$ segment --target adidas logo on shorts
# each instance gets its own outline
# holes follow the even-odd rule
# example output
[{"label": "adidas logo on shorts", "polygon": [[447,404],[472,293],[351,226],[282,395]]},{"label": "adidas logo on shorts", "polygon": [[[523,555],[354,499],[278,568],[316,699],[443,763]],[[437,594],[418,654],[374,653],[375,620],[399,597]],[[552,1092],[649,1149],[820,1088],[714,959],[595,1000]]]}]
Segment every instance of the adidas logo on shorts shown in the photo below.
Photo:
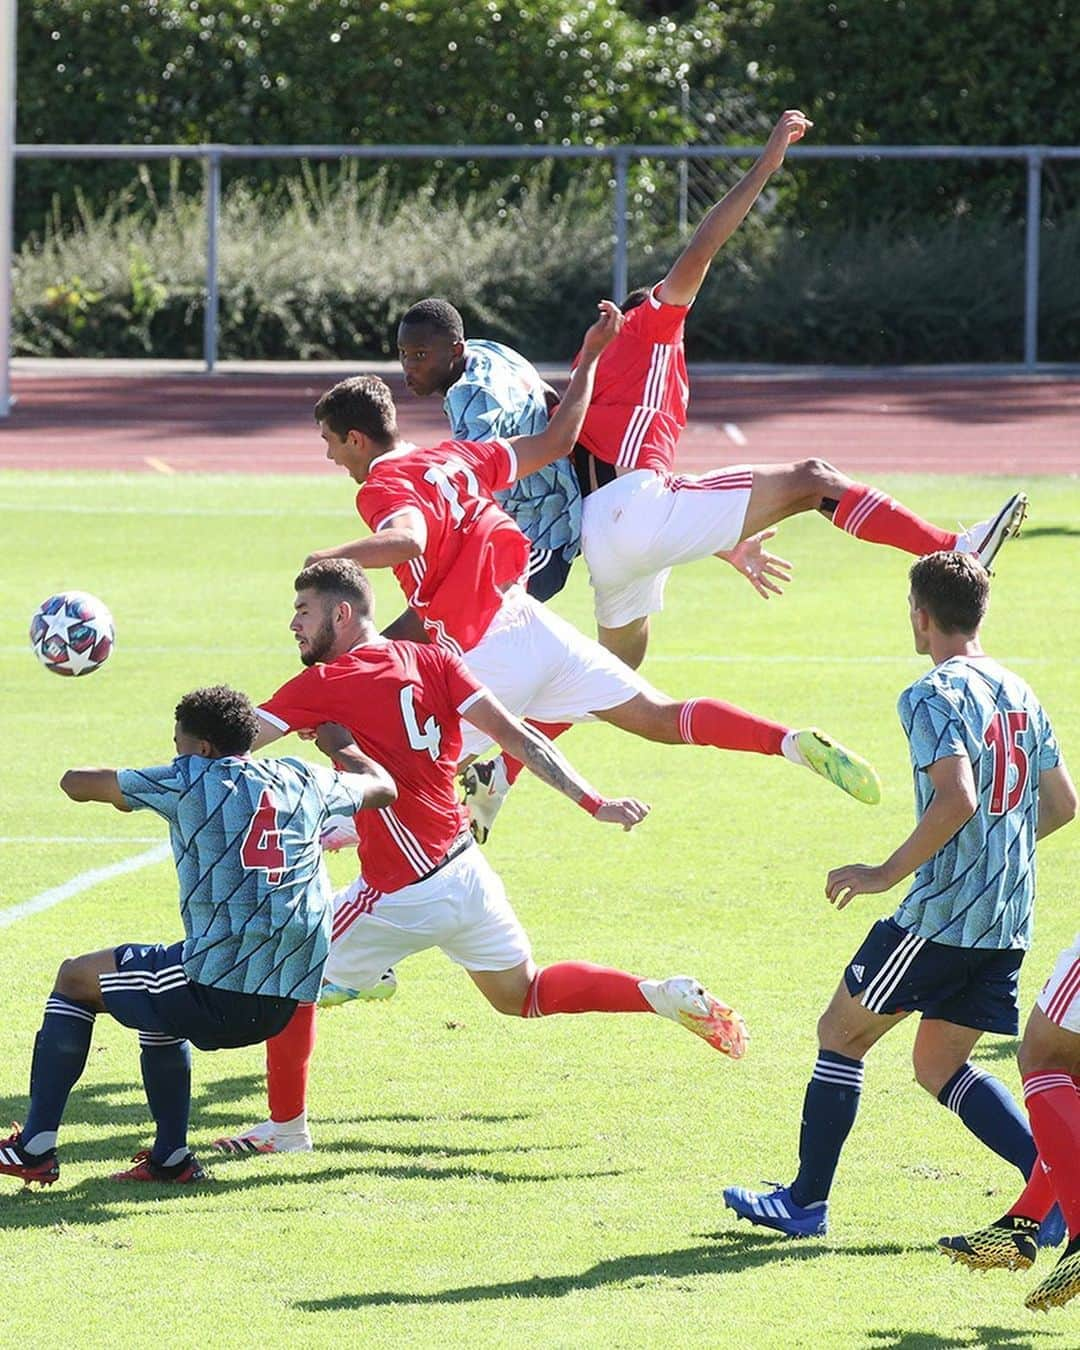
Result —
[{"label": "adidas logo on shorts", "polygon": [[861,983],[863,980],[865,972],[865,967],[862,965],[852,965],[852,971],[856,980]]}]

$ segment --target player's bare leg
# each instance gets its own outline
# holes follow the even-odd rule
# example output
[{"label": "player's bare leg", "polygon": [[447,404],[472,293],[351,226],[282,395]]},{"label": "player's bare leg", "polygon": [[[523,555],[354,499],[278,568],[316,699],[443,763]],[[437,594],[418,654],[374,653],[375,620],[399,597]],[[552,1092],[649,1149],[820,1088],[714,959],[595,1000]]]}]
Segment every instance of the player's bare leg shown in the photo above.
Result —
[{"label": "player's bare leg", "polygon": [[795,730],[719,700],[702,698],[679,702],[650,688],[617,707],[595,711],[596,717],[642,738],[661,743],[707,745],[715,748],[782,756],[821,775],[863,803],[874,804],[880,800],[880,782],[871,764],[814,728]]},{"label": "player's bare leg", "polygon": [[853,480],[824,459],[810,458],[785,464],[752,466],[753,483],[741,538],[747,538],[791,516],[809,511],[819,511],[841,530],[868,542],[889,545],[917,556],[943,550],[974,552],[989,569],[1003,542],[1017,534],[1026,512],[1027,498],[1023,493],[1012,494],[995,516],[963,532],[942,529],[926,521],[880,490]]},{"label": "player's bare leg", "polygon": [[615,655],[632,669],[638,669],[644,660],[649,640],[649,617],[645,616],[634,620],[627,624],[616,628],[608,628],[597,624],[597,637],[600,644]]},{"label": "player's bare leg", "polygon": [[626,972],[582,962],[562,962],[538,969],[531,960],[506,971],[469,971],[471,978],[489,1003],[502,1014],[527,1018],[589,1012],[652,1012],[674,1021],[732,1058],[740,1058],[745,1052],[748,1036],[742,1016],[711,994],[694,978],[682,975],[662,980],[646,980]]}]

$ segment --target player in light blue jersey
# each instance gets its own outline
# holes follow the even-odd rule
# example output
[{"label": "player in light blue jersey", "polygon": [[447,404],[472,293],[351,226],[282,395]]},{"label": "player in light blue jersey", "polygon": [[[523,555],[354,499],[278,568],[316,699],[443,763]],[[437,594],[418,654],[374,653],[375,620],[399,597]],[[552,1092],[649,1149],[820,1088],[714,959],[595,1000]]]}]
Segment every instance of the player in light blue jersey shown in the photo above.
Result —
[{"label": "player in light blue jersey", "polygon": [[187,1144],[191,1044],[207,1050],[256,1044],[282,1031],[301,1000],[315,999],[329,950],[332,898],[317,839],[327,815],[388,806],[397,796],[389,775],[361,754],[341,727],[320,727],[318,743],[352,771],[343,774],[296,759],[254,760],[248,755],[260,724],[248,699],[220,685],[190,693],[176,706],[175,757],[171,764],[143,770],[81,769],[67,771],[60,784],[72,800],[106,802],[123,811],[148,808],[167,819],[179,882],[185,939],[170,945],[127,943],[62,962],[35,1042],[27,1122],[0,1144],[0,1173],[48,1186],[59,1177],[56,1139],[68,1096],[85,1068],[96,1014],[106,1012],[140,1034],[142,1080],[157,1129],[153,1147],[135,1156],[136,1167],[113,1175],[123,1181],[190,1183],[206,1177]]},{"label": "player in light blue jersey", "polygon": [[[916,650],[933,658],[933,669],[901,694],[898,711],[910,745],[918,819],[915,828],[882,865],[851,864],[830,871],[825,894],[841,910],[857,895],[883,893],[914,873],[910,890],[891,918],[874,923],[818,1025],[819,1055],[804,1100],[797,1179],[791,1184],[763,1194],[735,1186],[724,1191],[725,1201],[739,1216],[793,1236],[826,1233],[827,1200],[844,1142],[855,1120],[862,1085],[864,1056],[879,1039],[913,1011],[923,1014],[912,1050],[916,1079],[990,1148],[1029,1177],[1037,1154],[1028,1123],[1003,1084],[967,1061],[983,1032],[1015,1035],[1018,1029],[1017,978],[1030,937],[1037,842],[1074,817],[1078,800],[1046,715],[1028,685],[983,652],[978,634],[989,598],[989,577],[982,564],[969,554],[939,552],[920,558],[911,569],[910,612]],[[1045,1246],[1060,1240],[1064,1232],[1057,1212],[1040,1235]]]},{"label": "player in light blue jersey", "polygon": [[[396,342],[408,389],[421,397],[442,392],[452,438],[476,443],[540,433],[547,424],[549,407],[558,398],[526,359],[503,343],[465,338],[461,314],[447,301],[428,298],[409,308],[400,323]],[[530,541],[531,549],[526,584],[529,594],[545,602],[564,588],[572,562],[581,549],[581,491],[570,458],[562,458],[524,478],[495,497]]]}]

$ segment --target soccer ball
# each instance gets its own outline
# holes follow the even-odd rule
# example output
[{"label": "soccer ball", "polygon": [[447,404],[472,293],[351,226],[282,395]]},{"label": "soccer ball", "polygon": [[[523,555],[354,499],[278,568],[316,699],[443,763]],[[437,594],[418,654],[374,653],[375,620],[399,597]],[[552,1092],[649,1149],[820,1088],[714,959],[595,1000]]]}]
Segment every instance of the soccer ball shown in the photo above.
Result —
[{"label": "soccer ball", "polygon": [[31,644],[36,656],[46,669],[63,676],[80,676],[97,670],[109,656],[115,643],[115,626],[109,610],[98,598],[85,592],[69,591],[51,596],[41,604],[32,619],[30,629]]}]

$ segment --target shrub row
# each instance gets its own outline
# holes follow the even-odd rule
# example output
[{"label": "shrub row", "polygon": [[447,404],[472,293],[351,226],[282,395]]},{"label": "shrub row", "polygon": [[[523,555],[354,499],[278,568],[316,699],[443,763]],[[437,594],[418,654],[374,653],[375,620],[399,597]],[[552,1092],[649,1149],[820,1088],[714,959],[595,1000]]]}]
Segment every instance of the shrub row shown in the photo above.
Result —
[{"label": "shrub row", "polygon": [[[270,200],[237,183],[224,196],[220,252],[222,358],[382,358],[393,354],[393,331],[400,313],[422,295],[446,295],[463,311],[470,331],[513,343],[537,359],[565,360],[572,352],[596,300],[610,289],[611,222],[583,190],[555,194],[543,173],[511,199],[498,185],[460,201],[435,201],[427,190],[400,197],[386,183],[309,175],[280,189]],[[695,360],[865,363],[1015,361],[1021,357],[1023,232],[1016,224],[961,221],[900,233],[883,229],[804,232],[753,218],[719,256],[688,328],[690,356]],[[42,246],[23,245],[14,273],[14,340],[17,353],[39,355],[199,357],[202,346],[204,230],[201,202],[178,193],[152,212],[127,210],[124,197],[102,214],[84,207],[79,226],[52,232]],[[1041,354],[1047,361],[1079,359],[1080,271],[1074,265],[1080,240],[1080,214],[1044,231]],[[631,252],[631,282],[640,284],[661,276],[679,243],[650,232],[643,216]]]}]

